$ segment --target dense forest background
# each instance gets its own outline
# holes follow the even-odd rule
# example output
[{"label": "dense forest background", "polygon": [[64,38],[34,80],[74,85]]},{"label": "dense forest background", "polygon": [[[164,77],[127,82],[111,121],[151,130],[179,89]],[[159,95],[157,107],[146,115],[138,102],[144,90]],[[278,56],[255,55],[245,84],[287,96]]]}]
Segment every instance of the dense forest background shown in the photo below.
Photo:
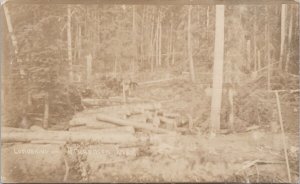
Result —
[{"label": "dense forest background", "polygon": [[[34,117],[42,121],[44,117],[44,107],[50,110],[50,121],[61,121],[75,113],[76,108],[69,108],[76,90],[71,86],[91,87],[100,82],[102,76],[129,77],[139,82],[148,80],[146,76],[159,79],[163,75],[181,75],[187,72],[191,82],[211,86],[212,82],[215,30],[215,5],[189,5],[182,6],[170,5],[157,6],[147,5],[44,5],[6,4],[6,11],[2,11],[2,36],[3,40],[2,83],[2,95],[4,106],[4,123],[11,126],[18,126],[24,116],[28,118],[37,112],[41,114]],[[291,89],[289,79],[299,75],[299,18],[297,5],[286,5],[285,26],[282,25],[282,5],[229,5],[225,7],[224,79],[225,83],[233,83],[237,86],[241,86],[247,79],[261,75],[265,76],[268,68],[273,67],[271,75],[274,79],[284,74],[280,84],[275,83],[271,86],[264,82],[264,89]],[[92,60],[92,76],[88,75],[87,60]],[[11,24],[14,33],[9,34],[9,24]],[[9,22],[5,14],[10,16]],[[14,34],[15,41],[11,41]]]}]

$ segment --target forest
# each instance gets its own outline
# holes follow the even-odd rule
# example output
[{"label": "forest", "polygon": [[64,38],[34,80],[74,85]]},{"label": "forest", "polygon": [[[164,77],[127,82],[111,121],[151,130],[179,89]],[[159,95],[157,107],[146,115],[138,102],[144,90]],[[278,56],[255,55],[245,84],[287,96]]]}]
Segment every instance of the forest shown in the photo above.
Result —
[{"label": "forest", "polygon": [[[196,5],[112,4],[31,4],[7,2],[1,6],[1,112],[2,175],[1,180],[12,182],[28,181],[43,182],[225,182],[294,182],[299,181],[299,3],[287,0],[285,5],[274,0],[274,4],[200,4]],[[45,151],[50,154],[28,154],[27,149],[36,152]]]}]

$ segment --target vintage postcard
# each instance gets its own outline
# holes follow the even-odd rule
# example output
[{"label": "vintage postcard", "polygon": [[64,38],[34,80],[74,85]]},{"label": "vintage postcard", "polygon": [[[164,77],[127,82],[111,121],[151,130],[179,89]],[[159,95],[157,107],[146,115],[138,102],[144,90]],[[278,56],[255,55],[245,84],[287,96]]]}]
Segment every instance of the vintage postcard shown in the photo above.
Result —
[{"label": "vintage postcard", "polygon": [[184,182],[295,183],[299,182],[299,1],[295,0],[19,0],[5,0],[1,6],[1,182],[42,182],[96,183],[103,182]]}]

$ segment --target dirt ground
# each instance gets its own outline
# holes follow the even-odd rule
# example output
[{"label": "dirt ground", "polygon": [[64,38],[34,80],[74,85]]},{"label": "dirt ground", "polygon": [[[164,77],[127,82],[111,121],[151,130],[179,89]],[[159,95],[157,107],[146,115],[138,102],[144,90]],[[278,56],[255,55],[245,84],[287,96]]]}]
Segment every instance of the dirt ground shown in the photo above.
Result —
[{"label": "dirt ground", "polygon": [[[44,149],[56,150],[49,162],[47,154],[33,158],[32,155],[20,154],[16,155],[15,151],[18,146],[25,148],[41,148],[41,145],[25,144],[4,145],[2,154],[7,156],[4,166],[8,172],[2,176],[11,181],[38,181],[61,182],[66,175],[66,167],[70,168],[65,181],[72,182],[82,181],[87,182],[235,182],[288,182],[287,168],[284,153],[281,132],[272,133],[268,124],[254,125],[247,122],[236,122],[237,132],[220,134],[213,136],[207,132],[210,100],[205,93],[205,86],[183,82],[173,81],[157,85],[140,87],[134,92],[133,97],[149,100],[143,104],[160,102],[163,110],[168,112],[179,113],[183,118],[190,114],[195,120],[193,131],[182,135],[178,133],[172,134],[157,134],[137,129],[135,135],[144,141],[139,145],[128,145],[82,144],[78,145],[69,143],[65,144],[43,144]],[[290,170],[293,182],[299,181],[299,147],[298,118],[297,113],[299,109],[290,110],[286,104],[283,108],[283,116],[286,129],[286,139]],[[130,104],[91,108],[76,114],[71,122],[97,122],[96,118],[97,114],[102,113],[122,118],[129,108],[136,107],[142,104],[136,102]],[[69,150],[76,147],[77,151],[75,156],[63,150],[66,146]],[[137,115],[129,118],[142,123],[144,116]],[[89,152],[85,154],[84,150],[95,150],[99,152]],[[15,168],[16,161],[19,165]],[[83,151],[82,155],[78,150]]]}]

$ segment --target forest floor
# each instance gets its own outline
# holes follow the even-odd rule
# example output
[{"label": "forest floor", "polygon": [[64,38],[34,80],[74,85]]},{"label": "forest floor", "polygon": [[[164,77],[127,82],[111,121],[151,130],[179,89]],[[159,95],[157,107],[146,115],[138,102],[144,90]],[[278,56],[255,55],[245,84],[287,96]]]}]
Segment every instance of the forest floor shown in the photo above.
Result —
[{"label": "forest floor", "polygon": [[[195,182],[228,182],[232,181],[247,182],[287,182],[288,180],[286,164],[283,151],[282,136],[280,132],[276,133],[272,133],[269,125],[261,125],[261,127],[244,122],[240,122],[236,124],[236,129],[237,133],[229,134],[223,134],[211,137],[208,132],[208,122],[210,100],[205,93],[206,86],[199,84],[192,84],[188,82],[175,80],[153,85],[140,87],[134,92],[134,96],[142,99],[146,99],[152,102],[159,102],[163,111],[177,113],[183,116],[191,115],[194,120],[194,127],[195,131],[191,134],[171,136],[164,136],[152,145],[143,148],[136,158],[131,159],[118,163],[108,164],[95,171],[90,180],[92,181],[137,182],[148,182],[152,181],[161,182],[171,181],[176,182],[192,181]],[[288,144],[288,151],[292,177],[292,181],[298,181],[298,148],[299,143],[298,130],[298,115],[290,108],[284,106],[283,110],[285,124],[292,124],[287,127],[286,137]],[[122,108],[114,107],[103,108],[91,110],[88,114],[94,111],[95,115],[100,112],[109,113],[115,113],[122,117]],[[137,116],[132,119],[140,120]],[[252,131],[251,127],[258,127]]]},{"label": "forest floor", "polygon": [[[236,133],[225,132],[211,137],[208,130],[210,99],[205,92],[206,85],[194,84],[184,81],[173,80],[152,85],[139,86],[133,93],[134,98],[143,99],[143,102],[138,101],[122,105],[111,105],[104,107],[89,108],[76,114],[70,123],[86,122],[97,124],[98,120],[96,118],[98,114],[107,114],[122,119],[130,109],[154,103],[159,103],[163,112],[179,114],[184,119],[192,116],[194,123],[192,129],[185,125],[181,128],[189,129],[185,133],[159,134],[137,128],[134,134],[142,139],[142,137],[153,140],[139,145],[101,145],[85,144],[81,145],[80,149],[112,150],[98,154],[89,154],[84,158],[76,158],[76,163],[69,164],[70,169],[64,181],[73,182],[79,181],[88,182],[187,182],[288,182],[287,169],[283,146],[283,140],[281,132],[271,132],[271,126],[263,123],[257,125],[241,120],[235,125]],[[286,132],[287,151],[292,182],[299,182],[299,143],[298,110],[283,104],[283,115]],[[37,162],[38,168],[27,169],[26,177],[19,170],[10,173],[18,174],[22,181],[42,181],[45,177],[49,181],[62,181],[65,174],[66,165],[60,160],[45,163],[45,158],[37,159],[32,162]],[[132,115],[129,120],[143,123],[146,114]],[[42,168],[57,168],[58,161],[63,166],[55,172],[41,174]],[[47,149],[60,150],[61,148],[56,145],[46,145]],[[77,126],[75,131],[87,131],[86,126]],[[11,147],[7,146],[3,150],[8,154]],[[15,158],[6,161],[8,166]],[[17,159],[27,159],[23,156]],[[70,143],[69,147],[75,146]]]}]

